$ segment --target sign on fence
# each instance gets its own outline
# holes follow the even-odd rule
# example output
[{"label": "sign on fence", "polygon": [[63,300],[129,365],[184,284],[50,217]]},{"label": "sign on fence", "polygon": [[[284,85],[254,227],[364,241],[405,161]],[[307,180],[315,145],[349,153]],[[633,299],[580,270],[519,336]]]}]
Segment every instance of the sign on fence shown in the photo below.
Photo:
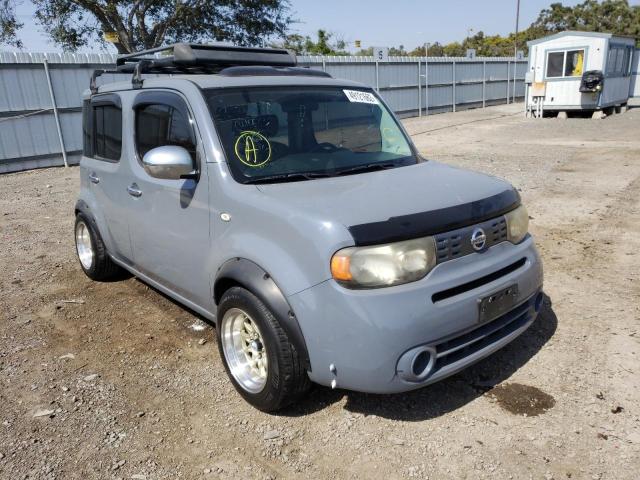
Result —
[{"label": "sign on fence", "polygon": [[386,47],[373,47],[373,52],[374,58],[376,62],[388,62],[389,54],[389,49]]}]

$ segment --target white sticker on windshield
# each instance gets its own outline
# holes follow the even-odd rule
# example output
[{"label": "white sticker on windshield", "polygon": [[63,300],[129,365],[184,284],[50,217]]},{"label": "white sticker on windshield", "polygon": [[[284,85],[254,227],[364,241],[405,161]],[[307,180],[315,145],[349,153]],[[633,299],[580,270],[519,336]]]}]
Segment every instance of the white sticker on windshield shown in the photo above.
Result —
[{"label": "white sticker on windshield", "polygon": [[378,100],[372,93],[360,91],[348,90],[343,90],[350,102],[362,103],[375,104],[379,104]]}]

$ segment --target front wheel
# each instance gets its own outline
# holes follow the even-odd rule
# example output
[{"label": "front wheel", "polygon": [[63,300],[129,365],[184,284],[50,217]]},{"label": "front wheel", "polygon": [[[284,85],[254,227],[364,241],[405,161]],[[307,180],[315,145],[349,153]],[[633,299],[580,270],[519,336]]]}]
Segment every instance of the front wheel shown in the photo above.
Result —
[{"label": "front wheel", "polygon": [[252,293],[242,287],[233,287],[223,294],[218,307],[218,323],[217,327],[218,347],[227,372],[235,388],[245,400],[258,409],[266,412],[278,410],[300,398],[310,388],[310,381],[298,353],[289,341],[286,334],[270,310]]}]

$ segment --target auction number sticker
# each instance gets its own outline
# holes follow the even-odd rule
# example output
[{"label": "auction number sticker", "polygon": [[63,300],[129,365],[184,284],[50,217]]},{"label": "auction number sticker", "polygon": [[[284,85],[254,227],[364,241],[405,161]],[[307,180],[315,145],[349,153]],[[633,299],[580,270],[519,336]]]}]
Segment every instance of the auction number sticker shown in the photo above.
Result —
[{"label": "auction number sticker", "polygon": [[362,91],[346,90],[342,90],[350,102],[360,103],[375,104],[379,104],[378,99],[371,93]]}]

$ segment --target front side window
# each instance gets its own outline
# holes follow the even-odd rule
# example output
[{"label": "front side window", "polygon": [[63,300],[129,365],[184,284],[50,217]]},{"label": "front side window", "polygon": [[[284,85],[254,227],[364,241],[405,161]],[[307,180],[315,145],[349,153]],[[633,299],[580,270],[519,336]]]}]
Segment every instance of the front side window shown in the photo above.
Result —
[{"label": "front side window", "polygon": [[323,176],[332,176],[400,166],[418,162],[417,158],[408,140],[393,116],[371,91],[326,87],[254,87],[247,88],[204,91],[207,101],[234,177],[244,183],[302,180]]},{"label": "front side window", "polygon": [[546,77],[550,78],[581,77],[584,71],[585,49],[577,49],[574,50],[550,52],[547,54]]},{"label": "front side window", "polygon": [[137,108],[135,116],[136,132],[136,146],[139,158],[142,159],[149,150],[161,146],[172,145],[184,147],[191,155],[195,162],[196,154],[195,137],[189,120],[184,112],[172,106],[161,104],[146,104]]}]

